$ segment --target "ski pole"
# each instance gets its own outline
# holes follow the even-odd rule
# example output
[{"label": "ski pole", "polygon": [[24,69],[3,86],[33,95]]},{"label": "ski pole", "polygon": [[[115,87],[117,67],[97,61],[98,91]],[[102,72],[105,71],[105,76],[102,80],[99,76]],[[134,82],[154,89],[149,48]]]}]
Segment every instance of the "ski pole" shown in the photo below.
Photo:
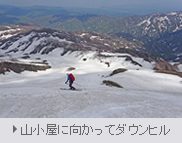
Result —
[{"label": "ski pole", "polygon": [[75,83],[77,85],[81,87],[79,84]]}]

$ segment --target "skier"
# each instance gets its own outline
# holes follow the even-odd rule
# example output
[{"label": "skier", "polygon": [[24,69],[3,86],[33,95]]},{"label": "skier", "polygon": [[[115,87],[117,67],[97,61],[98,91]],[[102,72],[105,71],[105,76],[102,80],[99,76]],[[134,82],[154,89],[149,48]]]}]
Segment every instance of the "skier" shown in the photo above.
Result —
[{"label": "skier", "polygon": [[67,81],[65,83],[66,85],[69,80],[69,84],[70,90],[75,90],[75,86],[74,88],[72,85],[75,79],[73,75],[70,73],[71,74],[67,73]]}]

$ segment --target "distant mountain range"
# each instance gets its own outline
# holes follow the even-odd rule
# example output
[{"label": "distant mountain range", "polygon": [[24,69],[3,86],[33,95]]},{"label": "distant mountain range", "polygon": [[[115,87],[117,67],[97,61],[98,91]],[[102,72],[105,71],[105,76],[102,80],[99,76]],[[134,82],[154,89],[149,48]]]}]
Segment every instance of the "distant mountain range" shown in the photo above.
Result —
[{"label": "distant mountain range", "polygon": [[[93,9],[79,9],[75,8],[71,9],[70,8],[50,7],[42,7],[38,6],[30,7],[22,7],[4,6],[0,5],[0,21],[1,25],[18,24],[26,27],[28,24],[28,27],[39,27],[38,30],[41,27],[70,32],[94,32],[98,34],[105,33],[112,39],[118,38],[119,39],[123,39],[136,45],[138,45],[134,47],[143,47],[139,50],[144,49],[145,53],[146,52],[150,53],[151,55],[161,57],[168,61],[176,61],[174,62],[182,61],[182,40],[181,42],[182,34],[182,12],[155,13],[146,15],[139,15],[124,17],[115,17],[109,16],[108,17],[109,13],[108,9],[103,9],[99,10]],[[114,15],[114,13],[120,15],[115,11],[111,11],[114,12],[109,15]],[[2,31],[0,34],[2,35],[1,38],[3,38]]]}]

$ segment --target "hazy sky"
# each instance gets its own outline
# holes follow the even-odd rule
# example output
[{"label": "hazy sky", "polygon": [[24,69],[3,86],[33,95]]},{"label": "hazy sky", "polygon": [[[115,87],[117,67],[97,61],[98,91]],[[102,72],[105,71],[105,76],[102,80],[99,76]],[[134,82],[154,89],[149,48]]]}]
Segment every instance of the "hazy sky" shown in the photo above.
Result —
[{"label": "hazy sky", "polygon": [[160,6],[165,6],[166,3],[172,3],[175,5],[182,5],[182,0],[0,0],[0,4],[8,5],[25,6],[41,5],[52,6],[58,6],[65,7],[63,6],[70,7],[90,7],[88,8],[95,7],[104,7],[117,6],[129,4],[142,4],[159,3],[163,2],[165,4]]}]

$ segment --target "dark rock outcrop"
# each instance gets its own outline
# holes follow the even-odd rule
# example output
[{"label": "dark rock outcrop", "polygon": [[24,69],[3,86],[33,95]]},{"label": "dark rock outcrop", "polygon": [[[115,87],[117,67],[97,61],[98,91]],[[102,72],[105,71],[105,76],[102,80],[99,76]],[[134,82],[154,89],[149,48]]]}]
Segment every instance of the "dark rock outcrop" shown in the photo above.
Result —
[{"label": "dark rock outcrop", "polygon": [[106,84],[108,86],[113,86],[119,88],[124,88],[122,86],[115,82],[109,80],[105,80],[104,79],[103,84]]},{"label": "dark rock outcrop", "polygon": [[126,71],[128,70],[123,68],[119,68],[115,70],[109,75],[112,76],[116,74],[121,73]]},{"label": "dark rock outcrop", "polygon": [[36,72],[40,70],[45,70],[51,68],[51,66],[42,64],[43,65],[38,65],[29,63],[29,64],[15,62],[11,62],[3,61],[5,62],[1,62],[0,65],[0,74],[5,74],[5,72],[9,72],[12,71],[16,73],[20,73],[24,71],[32,71]]},{"label": "dark rock outcrop", "polygon": [[168,74],[177,75],[181,77],[182,77],[182,72],[179,72],[179,70],[177,66],[176,65],[172,65],[167,62],[163,60],[156,62],[154,69],[156,72],[160,73],[164,73]]}]

